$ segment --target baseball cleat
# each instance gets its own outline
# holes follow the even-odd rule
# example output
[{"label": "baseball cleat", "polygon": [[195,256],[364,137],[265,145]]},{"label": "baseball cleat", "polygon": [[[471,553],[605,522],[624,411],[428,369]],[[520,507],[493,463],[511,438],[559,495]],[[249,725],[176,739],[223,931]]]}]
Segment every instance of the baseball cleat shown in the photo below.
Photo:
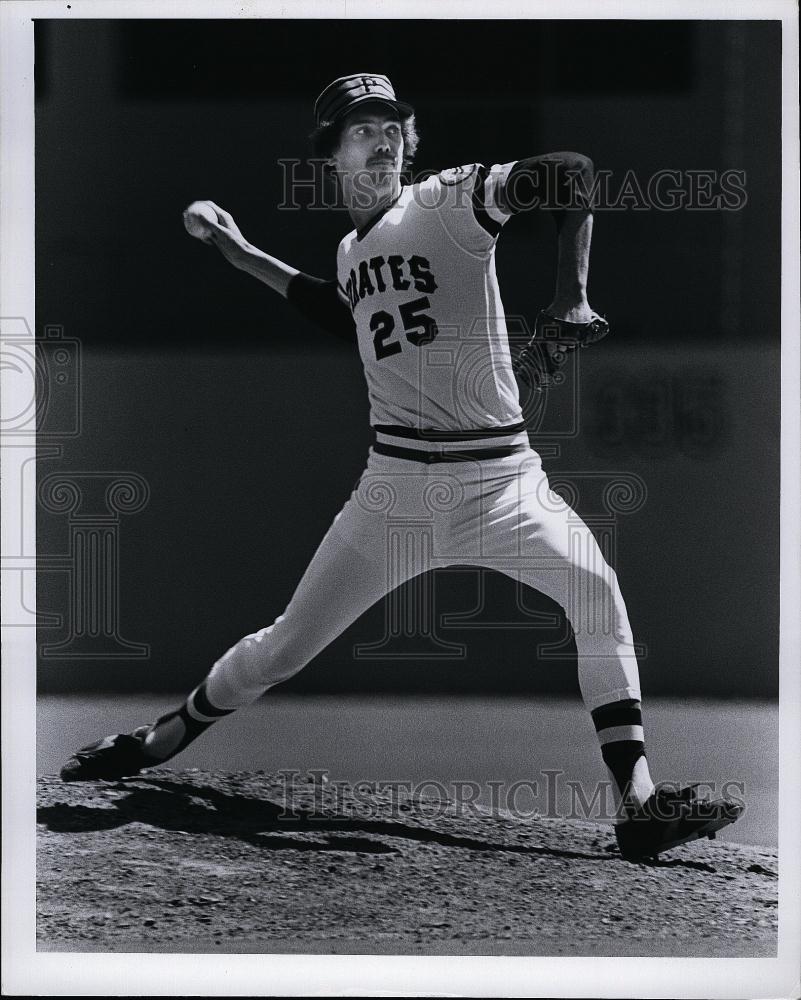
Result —
[{"label": "baseball cleat", "polygon": [[144,738],[152,726],[142,725],[129,734],[121,734],[105,737],[77,751],[60,770],[60,778],[65,782],[97,780],[101,779],[112,780],[137,774],[144,768],[158,765],[160,761],[146,756],[143,751]]},{"label": "baseball cleat", "polygon": [[657,788],[645,804],[631,814],[627,820],[614,828],[620,853],[627,861],[641,861],[656,857],[661,853],[694,840],[704,838],[714,839],[717,831],[735,822],[745,809],[742,803],[723,799],[719,800],[699,799],[695,792],[696,784],[679,789],[664,787]]}]

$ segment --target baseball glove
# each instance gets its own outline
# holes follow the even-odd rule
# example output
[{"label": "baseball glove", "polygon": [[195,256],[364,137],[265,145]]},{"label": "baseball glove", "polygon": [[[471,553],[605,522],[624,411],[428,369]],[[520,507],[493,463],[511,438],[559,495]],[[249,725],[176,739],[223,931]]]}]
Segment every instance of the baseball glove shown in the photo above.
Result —
[{"label": "baseball glove", "polygon": [[575,323],[553,317],[547,310],[541,310],[537,317],[533,335],[513,363],[513,371],[521,380],[538,390],[562,380],[557,376],[569,353],[579,347],[585,347],[598,341],[609,333],[609,324],[605,318],[597,314],[587,323]]}]

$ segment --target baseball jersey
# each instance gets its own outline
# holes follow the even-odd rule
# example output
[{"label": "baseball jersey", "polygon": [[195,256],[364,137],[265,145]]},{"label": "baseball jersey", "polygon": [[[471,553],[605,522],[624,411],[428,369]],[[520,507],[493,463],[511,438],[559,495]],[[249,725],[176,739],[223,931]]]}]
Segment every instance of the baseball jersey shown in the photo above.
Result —
[{"label": "baseball jersey", "polygon": [[340,242],[337,255],[338,294],[348,304],[353,315],[368,388],[372,425],[399,425],[413,428],[452,431],[502,427],[521,422],[522,414],[512,366],[504,314],[496,275],[494,254],[499,231],[510,216],[500,205],[497,193],[512,164],[485,167],[475,164],[445,170],[418,183],[404,186],[397,200],[360,230],[353,231]]}]

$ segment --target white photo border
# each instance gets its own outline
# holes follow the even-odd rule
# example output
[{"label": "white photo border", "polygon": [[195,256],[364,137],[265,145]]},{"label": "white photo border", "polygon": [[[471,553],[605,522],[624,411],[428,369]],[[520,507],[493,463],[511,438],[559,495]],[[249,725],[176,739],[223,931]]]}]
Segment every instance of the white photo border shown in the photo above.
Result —
[{"label": "white photo border", "polygon": [[[782,20],[783,87],[781,520],[779,894],[779,946],[777,958],[603,958],[326,956],[241,954],[157,954],[37,953],[35,941],[35,629],[3,627],[2,722],[3,781],[2,916],[3,993],[18,995],[364,995],[678,997],[798,997],[801,962],[801,784],[800,778],[801,686],[801,578],[799,384],[799,240],[798,9],[793,0],[696,0],[626,0],[612,4],[597,0],[445,0],[396,0],[391,4],[351,0],[294,0],[290,8],[279,0],[6,0],[0,7],[0,296],[0,317],[25,317],[34,332],[34,155],[33,18],[373,18],[670,19]],[[1,481],[4,540],[22,529],[23,511],[36,505],[29,486],[4,473]],[[3,591],[3,623],[13,619],[19,594]],[[0,373],[10,394],[16,385]]]}]

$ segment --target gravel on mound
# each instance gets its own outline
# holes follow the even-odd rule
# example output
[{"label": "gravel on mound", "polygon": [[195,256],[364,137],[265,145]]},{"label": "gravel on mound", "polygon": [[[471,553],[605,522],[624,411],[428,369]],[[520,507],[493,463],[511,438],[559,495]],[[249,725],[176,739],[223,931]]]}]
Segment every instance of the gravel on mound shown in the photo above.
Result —
[{"label": "gravel on mound", "polygon": [[258,772],[225,773],[158,768],[122,781],[65,784],[51,775],[38,780],[38,938],[40,951],[186,951],[431,954],[764,956],[776,954],[778,858],[774,850],[706,840],[675,850],[655,864],[631,864],[621,860],[609,825],[564,819],[522,818],[437,798],[405,797],[399,790],[331,785],[312,775],[285,776]]}]

